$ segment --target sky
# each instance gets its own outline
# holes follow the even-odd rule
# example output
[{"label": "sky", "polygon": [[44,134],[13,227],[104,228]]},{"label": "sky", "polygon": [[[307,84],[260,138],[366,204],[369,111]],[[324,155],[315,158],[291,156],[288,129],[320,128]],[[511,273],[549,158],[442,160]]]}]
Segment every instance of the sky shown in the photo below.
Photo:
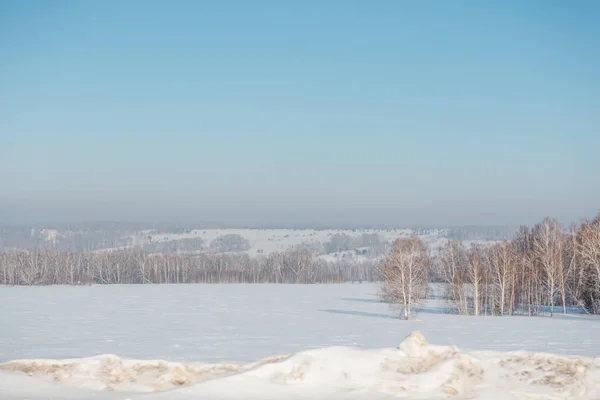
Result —
[{"label": "sky", "polygon": [[315,222],[435,226],[531,224],[548,215],[566,222],[593,217],[600,209],[600,2],[592,1],[301,1],[14,1],[0,0],[0,223],[96,221],[159,221],[172,220],[304,223]]}]

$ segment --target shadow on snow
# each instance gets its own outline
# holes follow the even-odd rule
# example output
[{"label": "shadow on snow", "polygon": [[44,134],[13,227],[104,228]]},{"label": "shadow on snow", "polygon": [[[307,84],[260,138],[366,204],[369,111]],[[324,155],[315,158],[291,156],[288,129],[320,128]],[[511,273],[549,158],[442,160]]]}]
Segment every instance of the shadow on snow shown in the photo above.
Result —
[{"label": "shadow on snow", "polygon": [[359,311],[347,310],[328,309],[324,309],[319,311],[334,314],[347,315],[365,317],[375,318],[394,319],[399,319],[399,317],[390,314],[376,313]]}]

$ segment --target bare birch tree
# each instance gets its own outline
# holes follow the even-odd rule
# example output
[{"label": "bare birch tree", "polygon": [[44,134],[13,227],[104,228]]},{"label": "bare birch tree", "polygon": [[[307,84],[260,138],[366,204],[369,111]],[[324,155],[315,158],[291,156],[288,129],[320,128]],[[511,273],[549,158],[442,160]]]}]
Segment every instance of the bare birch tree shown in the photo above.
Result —
[{"label": "bare birch tree", "polygon": [[469,315],[468,300],[468,292],[466,286],[466,251],[463,245],[459,242],[450,239],[442,248],[439,253],[440,273],[442,278],[447,285],[448,291],[448,297],[455,303],[458,313],[462,315]]},{"label": "bare birch tree", "polygon": [[482,291],[484,283],[484,274],[485,272],[483,267],[484,259],[483,250],[478,246],[474,246],[468,251],[467,258],[467,263],[468,267],[467,278],[472,290],[473,314],[476,316],[480,315],[482,302]]},{"label": "bare birch tree", "polygon": [[592,310],[595,313],[600,313],[600,215],[591,222],[587,221],[583,223],[577,235],[576,246],[579,257],[578,261],[581,266],[582,279],[586,287],[583,291],[582,295],[586,304],[588,309]]},{"label": "bare birch tree", "polygon": [[562,250],[560,244],[562,241],[560,228],[557,221],[545,218],[543,222],[539,224],[534,228],[533,239],[533,247],[534,253],[542,268],[544,275],[545,288],[551,315],[554,313],[555,300],[558,290],[559,282],[561,278],[562,260]]},{"label": "bare birch tree", "polygon": [[514,255],[511,247],[508,242],[504,242],[493,246],[488,250],[488,256],[492,278],[494,285],[494,302],[497,315],[504,315],[507,311],[512,312],[509,308],[509,298],[511,291],[511,285],[513,282],[513,278],[515,271]]}]

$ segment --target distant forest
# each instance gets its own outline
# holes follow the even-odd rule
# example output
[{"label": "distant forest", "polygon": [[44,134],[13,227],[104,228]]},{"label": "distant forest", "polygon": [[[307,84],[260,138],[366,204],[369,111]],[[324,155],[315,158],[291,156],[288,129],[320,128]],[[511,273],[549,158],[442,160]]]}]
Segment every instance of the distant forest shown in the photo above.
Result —
[{"label": "distant forest", "polygon": [[[181,234],[203,229],[224,228],[230,227],[222,224],[178,223],[136,223],[114,222],[98,222],[96,223],[87,223],[44,226],[0,226],[0,251],[23,249],[36,249],[53,248],[61,251],[76,252],[88,252],[106,249],[136,247],[133,237],[141,231],[151,231],[153,235],[168,234]],[[519,227],[494,227],[466,226],[443,229],[446,237],[460,241],[471,240],[512,240]],[[192,239],[178,239],[164,245],[154,244],[158,248],[154,251],[151,244],[144,250],[165,253],[196,251],[202,246],[197,237]],[[344,229],[359,233],[364,229],[372,228],[354,228],[329,227],[321,229]],[[428,228],[414,229],[415,234],[422,234],[433,230]],[[278,227],[265,227],[259,228],[249,227],[249,229],[278,229]],[[375,227],[371,229],[390,230],[397,228],[379,228]],[[311,228],[284,228],[280,229],[313,229]],[[54,237],[50,236],[54,232],[59,233]]]}]

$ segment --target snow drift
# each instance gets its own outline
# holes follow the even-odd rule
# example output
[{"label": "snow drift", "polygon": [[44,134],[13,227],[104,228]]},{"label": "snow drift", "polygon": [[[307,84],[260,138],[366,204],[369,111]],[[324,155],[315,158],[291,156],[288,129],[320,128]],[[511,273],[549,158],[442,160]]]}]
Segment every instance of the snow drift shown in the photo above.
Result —
[{"label": "snow drift", "polygon": [[101,399],[168,399],[172,398],[189,399],[282,399],[299,398],[358,399],[399,398],[422,399],[462,398],[477,399],[600,399],[600,359],[563,357],[549,354],[517,352],[462,352],[454,346],[437,346],[429,344],[419,332],[414,332],[395,349],[365,350],[343,347],[333,347],[301,352],[293,355],[273,357],[249,364],[187,364],[158,361],[125,360],[112,355],[70,360],[17,360],[0,365],[0,399],[30,398],[86,398],[85,393]]}]

